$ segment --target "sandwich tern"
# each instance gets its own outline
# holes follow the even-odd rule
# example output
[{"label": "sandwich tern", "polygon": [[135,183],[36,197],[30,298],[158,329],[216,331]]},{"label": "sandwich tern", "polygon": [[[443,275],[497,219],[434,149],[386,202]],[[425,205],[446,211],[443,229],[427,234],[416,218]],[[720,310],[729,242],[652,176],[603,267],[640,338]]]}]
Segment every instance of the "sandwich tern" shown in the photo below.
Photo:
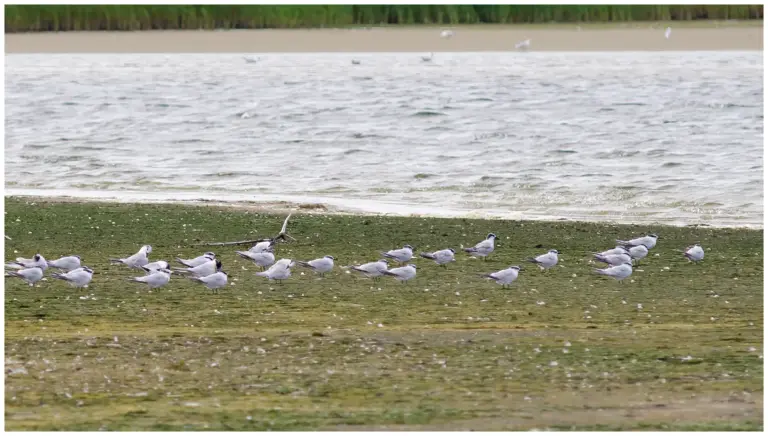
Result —
[{"label": "sandwich tern", "polygon": [[146,275],[141,277],[135,277],[127,279],[133,282],[143,283],[147,285],[150,289],[158,288],[163,286],[167,284],[170,280],[171,274],[171,270],[164,268],[160,268]]},{"label": "sandwich tern", "polygon": [[221,269],[222,265],[221,261],[218,259],[215,260],[211,259],[197,266],[188,268],[174,268],[172,271],[187,274],[185,273],[190,273],[196,277],[204,277],[213,274]]},{"label": "sandwich tern", "polygon": [[141,267],[144,271],[151,272],[156,271],[162,269],[170,269],[170,266],[168,262],[163,260],[159,260],[159,261],[152,262],[145,265]]},{"label": "sandwich tern", "polygon": [[621,246],[616,246],[615,248],[601,252],[602,253],[595,253],[593,254],[598,254],[602,256],[615,255],[625,254],[629,254],[629,252],[625,247]]},{"label": "sandwich tern", "polygon": [[689,261],[696,262],[703,260],[704,256],[704,249],[697,243],[689,247],[688,246],[684,252],[684,255]]},{"label": "sandwich tern", "polygon": [[176,260],[179,263],[188,267],[193,268],[210,261],[215,259],[216,255],[212,252],[207,252],[193,259],[182,259],[177,257]]},{"label": "sandwich tern", "polygon": [[236,251],[237,255],[243,258],[252,261],[256,265],[264,269],[270,266],[275,263],[275,258],[274,254],[270,251],[262,251],[258,252],[248,251]]},{"label": "sandwich tern", "polygon": [[217,293],[219,288],[227,285],[228,281],[228,276],[226,272],[220,270],[210,275],[202,277],[188,276],[188,278],[192,280],[203,284],[209,289]]},{"label": "sandwich tern", "polygon": [[480,274],[479,276],[484,278],[488,278],[494,280],[498,284],[502,285],[502,288],[509,287],[507,286],[517,280],[521,267],[514,265],[506,269],[501,270],[493,273],[487,274]]},{"label": "sandwich tern", "polygon": [[416,265],[412,264],[409,264],[405,266],[383,271],[383,274],[395,277],[395,279],[405,283],[409,280],[415,278],[416,274]]},{"label": "sandwich tern", "polygon": [[640,245],[626,247],[627,250],[631,258],[635,261],[639,262],[639,260],[645,258],[649,252],[648,248],[644,245],[640,244]]},{"label": "sandwich tern", "polygon": [[110,263],[116,263],[123,264],[132,268],[136,268],[138,269],[145,265],[149,263],[148,256],[152,251],[152,247],[149,245],[144,245],[137,253],[129,257],[120,259],[110,259]]},{"label": "sandwich tern", "polygon": [[269,240],[261,241],[252,246],[248,251],[254,253],[258,253],[270,251],[270,253],[273,249],[276,242],[272,239]]},{"label": "sandwich tern", "polygon": [[47,261],[47,266],[49,267],[58,269],[66,271],[71,271],[76,269],[81,266],[81,260],[80,256],[76,255],[72,255],[68,256],[65,256],[53,261]]},{"label": "sandwich tern", "polygon": [[393,259],[401,263],[405,263],[412,259],[413,255],[413,246],[405,244],[402,248],[398,249],[394,249],[387,252],[381,252],[382,255],[387,258]]},{"label": "sandwich tern", "polygon": [[66,281],[72,286],[78,288],[87,287],[93,276],[93,270],[86,266],[84,266],[65,273],[56,273],[52,274],[52,277]]},{"label": "sandwich tern", "polygon": [[20,269],[21,270],[10,271],[6,272],[6,276],[19,278],[25,281],[30,286],[34,286],[35,283],[39,281],[43,278],[43,271],[41,267],[35,266],[35,267]]},{"label": "sandwich tern", "polygon": [[656,234],[649,234],[649,235],[633,239],[628,241],[619,240],[615,241],[620,245],[625,247],[630,246],[644,245],[648,250],[652,249],[656,245],[658,237]]},{"label": "sandwich tern", "polygon": [[559,252],[555,249],[550,249],[547,253],[538,256],[534,258],[528,258],[527,261],[531,262],[538,265],[541,270],[545,270],[555,266],[558,262],[558,256]]},{"label": "sandwich tern", "polygon": [[7,267],[15,269],[21,269],[32,268],[36,267],[41,268],[44,272],[48,267],[48,263],[41,254],[35,254],[32,259],[27,259],[19,257],[16,260],[5,265]]},{"label": "sandwich tern", "polygon": [[594,259],[600,262],[606,263],[615,266],[631,262],[632,259],[630,255],[626,253],[622,254],[616,254],[608,255],[604,256],[599,254],[595,254]]},{"label": "sandwich tern", "polygon": [[327,254],[326,256],[306,262],[302,261],[295,261],[300,265],[311,269],[322,277],[324,277],[324,274],[332,270],[334,266],[334,257]]},{"label": "sandwich tern", "polygon": [[529,38],[515,44],[515,49],[525,51],[529,49],[531,45],[531,39]]},{"label": "sandwich tern", "polygon": [[349,266],[350,269],[357,271],[361,273],[365,276],[372,279],[376,280],[376,278],[382,276],[388,268],[388,259],[380,259],[380,260],[373,262],[366,263],[361,265],[353,266]]},{"label": "sandwich tern", "polygon": [[265,271],[261,272],[257,272],[256,275],[260,277],[267,277],[270,281],[275,280],[279,283],[291,276],[291,267],[296,264],[289,259],[281,259]]},{"label": "sandwich tern", "polygon": [[630,261],[626,261],[628,262],[613,266],[602,269],[594,269],[594,272],[598,274],[607,276],[612,277],[622,283],[625,278],[629,277],[632,273],[632,266]]},{"label": "sandwich tern", "polygon": [[494,233],[489,233],[486,239],[478,243],[473,247],[463,249],[473,257],[481,256],[485,260],[487,256],[491,254],[494,250],[495,246],[495,242],[494,242],[497,237]]},{"label": "sandwich tern", "polygon": [[436,264],[447,268],[447,264],[455,261],[454,254],[455,256],[455,250],[451,248],[440,250],[431,253],[425,252],[420,253],[420,256],[424,258],[433,260]]}]

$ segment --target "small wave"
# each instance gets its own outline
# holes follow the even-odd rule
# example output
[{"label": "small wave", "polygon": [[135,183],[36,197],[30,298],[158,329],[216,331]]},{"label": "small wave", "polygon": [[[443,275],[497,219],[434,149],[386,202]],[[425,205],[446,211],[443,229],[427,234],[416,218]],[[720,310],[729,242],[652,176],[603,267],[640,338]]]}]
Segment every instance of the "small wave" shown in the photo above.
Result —
[{"label": "small wave", "polygon": [[416,179],[425,179],[433,177],[435,177],[435,175],[434,174],[422,173],[418,173],[413,176]]},{"label": "small wave", "polygon": [[343,152],[343,155],[350,155],[360,153],[366,153],[367,151],[362,149],[358,149],[354,148],[356,149],[350,149]]},{"label": "small wave", "polygon": [[428,111],[420,111],[410,116],[419,117],[424,117],[441,116],[445,116],[446,114],[442,112],[435,111],[431,111],[427,110]]},{"label": "small wave", "polygon": [[495,99],[484,97],[478,97],[480,98],[475,98],[467,100],[465,101],[468,102],[493,102],[494,100]]},{"label": "small wave", "polygon": [[626,102],[624,103],[614,103],[613,106],[647,106],[647,104],[646,103],[636,102]]},{"label": "small wave", "polygon": [[668,168],[681,166],[683,165],[682,163],[674,162],[667,162],[662,165],[662,167]]},{"label": "small wave", "polygon": [[574,154],[578,152],[576,150],[564,149],[557,149],[552,151],[549,153],[558,154]]},{"label": "small wave", "polygon": [[664,156],[666,154],[666,150],[664,149],[653,149],[645,153],[649,156],[656,157]]},{"label": "small wave", "polygon": [[353,80],[358,81],[366,81],[373,80],[374,78],[370,76],[363,76],[359,77],[353,77]]},{"label": "small wave", "polygon": [[183,144],[202,143],[212,143],[212,141],[203,139],[178,139],[180,140],[175,140],[170,142],[177,144]]}]

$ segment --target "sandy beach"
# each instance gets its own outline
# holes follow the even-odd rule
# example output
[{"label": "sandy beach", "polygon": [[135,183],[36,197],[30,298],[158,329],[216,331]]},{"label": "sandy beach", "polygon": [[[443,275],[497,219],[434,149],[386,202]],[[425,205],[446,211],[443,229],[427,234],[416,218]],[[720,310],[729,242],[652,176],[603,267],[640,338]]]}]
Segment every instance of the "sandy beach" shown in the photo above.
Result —
[{"label": "sandy beach", "polygon": [[[666,23],[642,23],[594,25],[551,25],[420,27],[389,27],[342,29],[197,31],[80,32],[5,34],[5,53],[78,53],[163,52],[188,53],[325,52],[436,52],[501,51],[514,50],[515,43],[527,39],[532,39],[531,51],[668,51],[763,50],[763,23],[672,23],[671,38],[665,38]],[[445,28],[452,28],[456,35],[449,39],[439,38],[440,31]]]}]

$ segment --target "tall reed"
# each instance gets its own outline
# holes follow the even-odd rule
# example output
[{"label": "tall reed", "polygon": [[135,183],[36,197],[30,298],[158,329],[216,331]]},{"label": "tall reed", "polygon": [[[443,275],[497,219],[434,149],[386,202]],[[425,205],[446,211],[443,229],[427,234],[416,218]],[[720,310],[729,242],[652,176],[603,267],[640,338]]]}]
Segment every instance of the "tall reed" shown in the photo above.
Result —
[{"label": "tall reed", "polygon": [[5,33],[17,32],[99,30],[197,29],[215,29],[339,27],[358,25],[443,24],[584,22],[599,22],[663,20],[736,19],[763,19],[763,5],[340,5],[71,5],[6,5],[5,10]]}]

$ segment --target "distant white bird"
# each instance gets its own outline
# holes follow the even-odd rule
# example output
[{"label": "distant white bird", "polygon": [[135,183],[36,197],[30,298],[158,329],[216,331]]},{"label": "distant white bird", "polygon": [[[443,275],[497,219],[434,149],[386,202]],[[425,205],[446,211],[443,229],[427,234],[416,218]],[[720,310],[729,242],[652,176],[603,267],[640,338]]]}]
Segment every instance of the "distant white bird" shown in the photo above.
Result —
[{"label": "distant white bird", "polygon": [[163,286],[167,284],[170,280],[171,275],[171,271],[165,268],[161,268],[152,272],[146,276],[130,278],[127,280],[134,282],[143,283],[147,285],[150,289],[158,288]]},{"label": "distant white bird", "polygon": [[388,259],[380,259],[380,260],[373,262],[366,263],[361,265],[354,266],[350,266],[351,269],[361,273],[365,276],[372,279],[376,280],[376,278],[382,276],[388,268]]},{"label": "distant white bird", "polygon": [[295,261],[300,265],[311,269],[322,276],[327,272],[331,271],[334,266],[334,257],[327,254],[326,256],[306,262],[302,261]]},{"label": "distant white bird", "polygon": [[447,268],[447,264],[455,261],[454,254],[455,256],[455,250],[451,248],[447,249],[439,250],[431,253],[425,252],[420,253],[420,256],[424,258],[433,260],[436,264]]},{"label": "distant white bird", "polygon": [[523,51],[525,51],[529,49],[531,45],[531,39],[529,38],[515,44],[515,49]]},{"label": "distant white bird", "polygon": [[626,253],[622,254],[617,254],[602,256],[604,255],[597,254],[594,256],[595,260],[615,266],[631,262],[632,259],[630,255]]},{"label": "distant white bird", "polygon": [[502,288],[506,287],[512,283],[518,278],[519,272],[522,269],[516,265],[493,273],[487,274],[480,274],[480,277],[488,278],[494,280],[498,284],[502,285]]},{"label": "distant white bird", "polygon": [[608,267],[603,269],[594,269],[595,273],[611,277],[621,282],[632,274],[632,266],[629,260],[628,262],[613,266]]},{"label": "distant white bird", "polygon": [[120,259],[110,259],[110,263],[116,263],[123,264],[132,268],[136,268],[138,269],[145,265],[149,263],[148,256],[152,251],[152,247],[149,245],[144,245],[137,253],[129,257]]},{"label": "distant white bird", "polygon": [[534,258],[528,258],[527,261],[534,263],[540,267],[540,269],[545,270],[555,266],[558,262],[558,256],[559,252],[555,249],[551,249],[545,254],[538,256]]},{"label": "distant white bird", "polygon": [[644,245],[648,250],[652,249],[656,245],[658,237],[656,234],[649,234],[649,235],[637,238],[628,241],[616,240],[617,244],[624,246],[626,249],[626,246],[631,246]]},{"label": "distant white bird", "polygon": [[221,261],[217,259],[215,260],[211,259],[203,263],[198,265],[194,267],[186,268],[174,268],[173,271],[185,274],[190,274],[196,277],[204,277],[213,274],[221,269],[222,265]]},{"label": "distant white bird", "polygon": [[272,251],[275,244],[275,240],[265,240],[267,241],[263,241],[259,242],[250,248],[248,251],[252,252],[257,253],[268,251]]},{"label": "distant white bird", "polygon": [[489,233],[486,239],[478,243],[473,247],[469,248],[465,248],[464,251],[475,257],[479,256],[485,258],[493,252],[495,247],[495,240],[497,236],[493,233]]},{"label": "distant white bird", "polygon": [[622,246],[616,246],[615,248],[601,252],[602,253],[592,253],[594,254],[598,254],[602,256],[615,255],[626,254],[630,255],[628,250]]},{"label": "distant white bird", "polygon": [[449,39],[454,36],[454,32],[451,30],[444,30],[440,33],[440,37],[442,38]]},{"label": "distant white bird", "polygon": [[649,251],[646,246],[642,245],[630,246],[627,247],[628,252],[633,261],[638,261],[644,258],[648,255]]},{"label": "distant white bird", "polygon": [[401,263],[405,263],[412,259],[413,255],[413,246],[405,244],[402,248],[398,249],[394,249],[387,252],[380,252],[384,257],[395,260]]},{"label": "distant white bird", "polygon": [[416,265],[412,264],[407,265],[402,267],[396,268],[389,270],[383,271],[383,274],[395,277],[395,279],[403,283],[416,277]]},{"label": "distant white bird", "polygon": [[43,278],[43,272],[42,268],[38,267],[33,267],[29,268],[26,268],[14,271],[10,271],[6,272],[6,276],[19,278],[23,280],[28,284],[32,286]]},{"label": "distant white bird", "polygon": [[193,259],[182,259],[177,257],[176,261],[188,267],[193,268],[200,265],[215,259],[216,255],[212,252],[207,252]]},{"label": "distant white bird", "polygon": [[259,62],[260,58],[256,57],[257,58],[247,57],[243,57],[243,58],[246,62],[247,63],[255,63]]},{"label": "distant white bird", "polygon": [[666,39],[669,39],[671,35],[672,30],[671,27],[667,27],[664,35]]},{"label": "distant white bird", "polygon": [[69,256],[65,256],[53,261],[47,261],[48,267],[55,268],[66,271],[71,271],[80,267],[81,265],[81,260],[80,256],[76,255],[71,255]]},{"label": "distant white bird", "polygon": [[251,251],[236,251],[237,255],[243,258],[252,261],[256,265],[263,269],[275,263],[275,258],[274,254],[270,251],[253,252]]},{"label": "distant white bird", "polygon": [[256,273],[257,276],[264,277],[268,278],[270,281],[275,280],[279,283],[291,276],[291,268],[295,263],[288,259],[281,259],[265,271]]},{"label": "distant white bird", "polygon": [[421,59],[424,62],[431,62],[432,59],[434,54],[432,53],[430,53],[429,56],[422,56]]},{"label": "distant white bird", "polygon": [[144,271],[151,272],[156,271],[162,269],[170,269],[170,266],[168,262],[163,260],[159,260],[159,261],[152,262],[145,265],[141,267]]},{"label": "distant white bird", "polygon": [[63,280],[69,283],[72,287],[80,288],[87,287],[92,279],[93,275],[93,270],[86,266],[81,267],[66,273],[56,273],[52,274],[52,277]]},{"label": "distant white bird", "polygon": [[361,61],[356,59],[352,59],[351,63],[354,65],[360,65]]},{"label": "distant white bird", "polygon": [[222,287],[227,285],[228,281],[228,276],[226,272],[222,271],[218,271],[215,273],[207,276],[199,277],[189,276],[190,279],[203,284],[209,289],[215,291],[213,292],[218,292],[218,289]]},{"label": "distant white bird", "polygon": [[9,268],[18,269],[24,269],[37,267],[44,271],[48,268],[48,263],[45,259],[41,254],[35,254],[32,259],[27,259],[19,257],[14,261],[6,264],[5,266]]},{"label": "distant white bird", "polygon": [[703,249],[698,243],[691,246],[687,247],[685,251],[684,250],[684,255],[689,261],[696,262],[703,260],[705,254]]}]

